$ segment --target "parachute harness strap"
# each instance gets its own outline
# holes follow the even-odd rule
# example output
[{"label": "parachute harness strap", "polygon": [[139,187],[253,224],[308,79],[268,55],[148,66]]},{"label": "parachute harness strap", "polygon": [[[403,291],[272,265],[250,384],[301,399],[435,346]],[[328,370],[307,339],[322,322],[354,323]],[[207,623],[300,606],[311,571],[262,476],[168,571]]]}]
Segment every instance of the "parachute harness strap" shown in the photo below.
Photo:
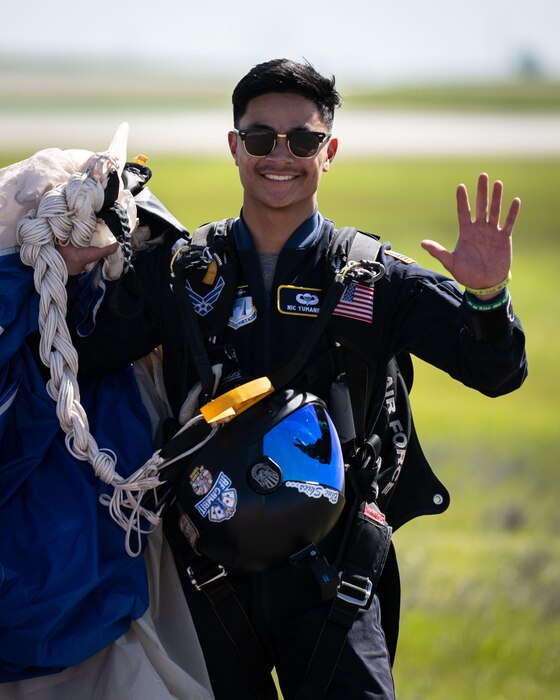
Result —
[{"label": "parachute harness strap", "polygon": [[[34,286],[40,297],[39,309],[40,353],[41,360],[51,371],[46,391],[56,404],[56,411],[61,427],[66,434],[65,441],[68,450],[76,459],[90,462],[98,478],[114,488],[112,497],[106,494],[99,499],[108,507],[112,518],[126,530],[126,550],[131,557],[141,553],[141,535],[153,531],[160,521],[159,515],[142,507],[141,502],[145,493],[161,485],[158,475],[158,469],[163,460],[155,455],[142,467],[126,479],[116,472],[116,456],[111,450],[99,448],[89,429],[88,417],[80,401],[80,393],[77,380],[78,366],[78,355],[73,345],[66,321],[67,297],[65,286],[68,278],[65,262],[54,246],[72,244],[83,247],[89,245],[98,222],[96,214],[103,205],[108,174],[118,166],[109,153],[99,153],[91,157],[85,172],[72,175],[66,183],[57,186],[43,194],[37,209],[29,211],[18,223],[17,234],[22,262],[34,268]],[[136,531],[138,539],[134,550],[130,545],[131,531]],[[150,524],[146,531],[141,524],[141,516]]]}]

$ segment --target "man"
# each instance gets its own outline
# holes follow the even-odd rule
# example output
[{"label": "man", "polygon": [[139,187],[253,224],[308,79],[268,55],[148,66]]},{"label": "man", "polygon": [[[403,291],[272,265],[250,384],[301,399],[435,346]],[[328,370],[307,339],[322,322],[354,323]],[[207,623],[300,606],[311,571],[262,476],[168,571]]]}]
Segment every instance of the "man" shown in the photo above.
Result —
[{"label": "man", "polygon": [[[246,378],[262,377],[298,351],[301,341],[318,314],[292,310],[289,290],[326,295],[328,250],[336,228],[318,212],[317,193],[322,175],[330,170],[339,146],[333,131],[334,109],[341,103],[333,82],[317,73],[311,66],[281,59],[257,65],[239,83],[233,93],[234,126],[227,140],[243,186],[243,205],[240,217],[232,223],[230,241],[238,261],[236,298],[244,300],[244,323],[237,323],[233,308],[226,309],[221,345]],[[511,234],[521,202],[515,198],[500,228],[502,185],[496,181],[490,194],[487,174],[479,178],[473,219],[464,185],[457,187],[459,238],[452,253],[433,241],[422,241],[422,246],[445,266],[456,282],[420,267],[385,244],[378,257],[386,273],[376,284],[366,315],[352,321],[358,339],[367,327],[367,379],[364,424],[371,433],[386,401],[387,367],[392,357],[403,352],[415,354],[483,393],[493,397],[519,388],[526,374],[523,331],[511,308],[507,284],[511,261]],[[170,405],[176,418],[189,390],[197,382],[196,363],[182,344],[178,300],[169,290],[169,248],[163,247],[135,263],[139,293],[134,312],[115,319],[110,307],[101,311],[97,329],[87,340],[76,339],[83,373],[100,373],[148,353],[153,347],[163,344],[164,377]],[[285,564],[260,572],[229,571],[227,578],[249,619],[269,670],[275,666],[284,697],[296,698],[332,602],[324,599],[308,564]],[[328,698],[394,698],[391,663],[398,624],[385,605],[383,624],[378,594],[359,611],[346,637],[337,663],[329,668]],[[217,699],[259,697],[232,640],[206,598],[193,586],[181,565],[183,541],[176,509],[169,511],[167,528]],[[112,250],[75,249],[69,246],[62,250],[70,275],[79,274],[85,264]],[[328,560],[334,561],[348,515],[344,515],[319,547]],[[334,413],[330,391],[336,377],[320,377],[305,387],[324,400]],[[314,357],[328,351],[332,340],[324,332],[314,347]],[[395,577],[380,588],[382,601],[398,584]],[[220,307],[224,298],[217,292],[208,306]],[[111,356],[99,352],[99,348],[111,348]],[[345,455],[351,454],[350,441],[344,445]],[[462,294],[456,283],[471,290]]]}]

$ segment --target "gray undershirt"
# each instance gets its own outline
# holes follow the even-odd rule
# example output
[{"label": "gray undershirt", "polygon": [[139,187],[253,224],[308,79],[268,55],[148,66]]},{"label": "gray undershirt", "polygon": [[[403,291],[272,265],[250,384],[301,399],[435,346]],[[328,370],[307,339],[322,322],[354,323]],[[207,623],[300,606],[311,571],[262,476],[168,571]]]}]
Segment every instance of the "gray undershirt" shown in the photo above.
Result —
[{"label": "gray undershirt", "polygon": [[267,301],[267,305],[269,304],[273,281],[279,253],[260,253],[259,256],[265,292],[265,297]]}]

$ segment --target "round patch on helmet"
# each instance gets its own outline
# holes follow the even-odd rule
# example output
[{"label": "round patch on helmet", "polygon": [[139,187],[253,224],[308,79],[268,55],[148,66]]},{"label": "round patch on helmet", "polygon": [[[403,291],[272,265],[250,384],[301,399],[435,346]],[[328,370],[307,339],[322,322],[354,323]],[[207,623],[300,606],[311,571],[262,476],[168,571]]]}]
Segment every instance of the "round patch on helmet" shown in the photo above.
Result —
[{"label": "round patch on helmet", "polygon": [[202,466],[197,466],[191,473],[189,477],[192,489],[196,495],[201,496],[206,495],[212,487],[213,481],[212,474]]},{"label": "round patch on helmet", "polygon": [[282,478],[282,473],[280,468],[274,461],[267,457],[265,457],[253,465],[248,472],[248,477],[249,485],[258,493],[263,494],[267,494],[272,492],[280,486]]}]

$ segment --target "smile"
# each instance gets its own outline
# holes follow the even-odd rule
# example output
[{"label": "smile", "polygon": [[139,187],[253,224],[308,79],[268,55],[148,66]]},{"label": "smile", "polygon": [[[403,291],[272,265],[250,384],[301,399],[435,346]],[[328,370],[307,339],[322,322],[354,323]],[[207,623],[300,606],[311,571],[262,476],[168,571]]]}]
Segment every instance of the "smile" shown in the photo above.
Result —
[{"label": "smile", "polygon": [[294,175],[284,175],[270,174],[266,173],[262,175],[267,179],[277,181],[287,181],[295,179],[297,177]]}]

